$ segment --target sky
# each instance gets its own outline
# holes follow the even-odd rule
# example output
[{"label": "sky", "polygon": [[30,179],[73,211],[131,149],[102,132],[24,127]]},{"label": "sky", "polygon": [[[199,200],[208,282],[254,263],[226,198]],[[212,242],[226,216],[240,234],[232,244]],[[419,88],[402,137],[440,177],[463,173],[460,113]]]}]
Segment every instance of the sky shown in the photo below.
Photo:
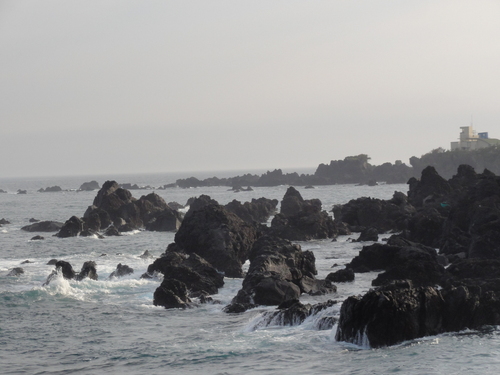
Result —
[{"label": "sky", "polygon": [[368,154],[373,165],[401,160],[409,165],[409,157],[422,155],[438,147],[447,148],[459,138],[460,127],[473,123],[474,129],[500,139],[500,1],[360,0],[297,1],[293,0],[253,1],[42,0],[0,0],[0,173],[1,177],[84,175],[100,174],[305,168],[359,154]]}]

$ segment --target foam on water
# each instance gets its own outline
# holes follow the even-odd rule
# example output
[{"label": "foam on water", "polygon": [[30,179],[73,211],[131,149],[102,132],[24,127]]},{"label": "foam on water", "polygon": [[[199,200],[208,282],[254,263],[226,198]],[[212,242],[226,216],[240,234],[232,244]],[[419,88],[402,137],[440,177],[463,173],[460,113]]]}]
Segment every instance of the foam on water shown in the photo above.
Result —
[{"label": "foam on water", "polygon": [[[147,249],[157,258],[174,239],[174,233],[137,231],[124,236],[101,240],[94,238],[55,238],[49,232],[43,241],[29,241],[36,234],[19,230],[32,217],[42,220],[66,221],[72,215],[82,215],[94,199],[96,192],[35,193],[41,187],[58,185],[65,189],[74,189],[92,177],[73,182],[52,180],[45,181],[33,180],[9,181],[9,192],[27,188],[28,195],[0,194],[1,216],[13,223],[0,228],[0,359],[2,374],[32,374],[103,373],[138,374],[167,372],[183,374],[235,374],[260,375],[282,373],[327,374],[384,374],[398,372],[412,375],[449,373],[496,374],[500,368],[500,332],[495,328],[488,332],[443,335],[409,342],[391,348],[369,349],[362,333],[357,345],[336,342],[334,338],[337,327],[321,331],[316,326],[323,314],[338,316],[341,302],[350,295],[362,294],[369,290],[376,273],[356,274],[355,282],[338,284],[337,294],[325,296],[301,296],[301,302],[313,304],[335,298],[339,303],[296,326],[273,325],[256,329],[265,312],[274,311],[275,307],[254,309],[241,314],[225,314],[223,310],[241,288],[241,279],[225,279],[225,284],[213,298],[222,303],[202,305],[196,308],[167,310],[153,305],[153,294],[161,280],[139,279],[153,259],[140,259]],[[344,266],[361,250],[362,244],[349,242],[347,235],[334,242],[328,240],[300,243],[303,249],[314,251],[319,279]],[[184,204],[190,197],[207,194],[224,205],[236,198],[242,201],[263,197],[281,200],[288,186],[255,188],[253,192],[234,193],[218,187],[156,190],[163,199]],[[406,185],[368,187],[342,186],[321,186],[315,189],[299,189],[304,199],[319,198],[325,210],[360,196],[389,199],[394,190],[407,191]],[[85,261],[94,260],[97,264],[98,280],[68,281],[59,275],[46,286],[41,286],[55,268],[45,264],[52,258],[69,261],[77,273]],[[134,273],[121,278],[108,279],[119,262],[134,268]],[[152,186],[175,181],[163,181],[157,175],[150,181],[142,175],[135,180],[128,175],[127,181]],[[8,269],[21,266],[26,272],[18,277],[7,277]],[[27,259],[36,263],[19,264]],[[152,191],[140,190],[141,195]]]}]

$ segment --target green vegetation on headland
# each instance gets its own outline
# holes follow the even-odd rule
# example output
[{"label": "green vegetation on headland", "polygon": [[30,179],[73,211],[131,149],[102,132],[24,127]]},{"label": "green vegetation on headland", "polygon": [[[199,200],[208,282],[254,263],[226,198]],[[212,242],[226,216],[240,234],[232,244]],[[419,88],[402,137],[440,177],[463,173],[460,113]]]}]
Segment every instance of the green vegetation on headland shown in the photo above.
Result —
[{"label": "green vegetation on headland", "polygon": [[450,178],[456,173],[458,166],[464,164],[469,165],[479,172],[487,169],[496,174],[500,174],[500,145],[486,148],[471,151],[461,150],[447,151],[441,148],[435,149],[419,158],[414,156],[410,158],[410,166],[397,160],[394,164],[388,162],[377,166],[369,163],[370,157],[365,154],[347,157],[342,160],[333,160],[328,164],[320,164],[314,174],[283,173],[281,169],[266,172],[260,176],[249,174],[227,178],[221,178],[213,177],[202,180],[193,177],[177,180],[176,183],[164,186],[169,187],[178,186],[184,188],[210,186],[228,186],[236,189],[246,186],[267,186],[290,185],[299,186],[345,184],[368,184],[373,185],[379,182],[391,184],[400,183],[405,183],[412,177],[418,178],[425,167],[432,165],[443,178]]}]

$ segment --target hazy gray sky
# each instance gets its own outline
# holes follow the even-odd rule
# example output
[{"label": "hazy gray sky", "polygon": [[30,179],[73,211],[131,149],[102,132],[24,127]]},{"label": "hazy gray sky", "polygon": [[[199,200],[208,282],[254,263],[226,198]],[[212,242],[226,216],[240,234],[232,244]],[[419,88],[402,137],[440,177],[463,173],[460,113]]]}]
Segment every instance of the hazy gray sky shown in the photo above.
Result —
[{"label": "hazy gray sky", "polygon": [[370,155],[373,164],[419,156],[437,147],[449,148],[462,127],[470,124],[472,114],[476,131],[488,131],[491,137],[500,138],[500,1],[405,1],[346,1],[246,1],[44,0],[0,0],[0,174],[4,177],[14,176],[188,171],[205,170],[308,167],[362,153]]}]

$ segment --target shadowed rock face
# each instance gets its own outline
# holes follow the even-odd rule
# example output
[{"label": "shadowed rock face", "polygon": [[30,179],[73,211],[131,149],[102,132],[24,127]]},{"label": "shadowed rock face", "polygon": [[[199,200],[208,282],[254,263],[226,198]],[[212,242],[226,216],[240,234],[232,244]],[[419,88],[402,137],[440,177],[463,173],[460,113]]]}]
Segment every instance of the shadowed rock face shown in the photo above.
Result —
[{"label": "shadowed rock face", "polygon": [[164,280],[154,293],[154,304],[168,308],[190,307],[191,303],[190,297],[196,296],[205,297],[211,294],[216,294],[219,288],[224,285],[223,276],[205,260],[196,254],[188,255],[174,251],[177,245],[171,244],[164,255],[156,260],[153,264],[149,265],[147,275],[142,275],[146,277],[160,271],[164,276]]},{"label": "shadowed rock face", "polygon": [[489,291],[485,292],[478,288],[471,288],[464,286],[458,286],[439,290],[432,287],[410,288],[389,288],[370,291],[362,297],[350,297],[343,303],[335,340],[350,342],[357,344],[367,344],[374,348],[392,345],[408,340],[442,333],[459,331],[467,328],[476,329],[486,325],[498,325],[500,321],[500,300],[495,292]]},{"label": "shadowed rock face", "polygon": [[41,221],[22,227],[21,229],[25,231],[32,232],[55,232],[59,231],[62,227],[63,223],[59,222],[49,221]]},{"label": "shadowed rock face", "polygon": [[271,233],[276,236],[293,241],[304,241],[314,239],[318,239],[333,238],[337,236],[338,232],[332,218],[326,212],[321,210],[321,201],[318,199],[304,200],[298,191],[294,187],[289,187],[281,203],[281,212],[274,217],[271,223]]},{"label": "shadowed rock face", "polygon": [[392,236],[389,240],[387,244],[376,243],[372,245],[363,247],[358,256],[355,257],[346,267],[351,268],[356,272],[379,271],[385,270],[371,284],[377,286],[387,283],[393,280],[408,279],[412,281],[414,285],[423,286],[434,286],[440,282],[445,272],[444,268],[439,262],[436,250],[423,245],[411,242],[396,236]]},{"label": "shadowed rock face", "polygon": [[[226,277],[243,277],[242,265],[248,258],[248,254],[258,235],[255,226],[247,223],[234,214],[226,210],[220,205],[211,203],[204,205],[197,205],[196,200],[186,215],[181,226],[175,236],[175,244],[184,252],[190,254],[198,254],[218,270],[225,273]],[[201,207],[197,209],[192,207]]]},{"label": "shadowed rock face", "polygon": [[415,209],[408,201],[407,196],[400,192],[395,192],[392,199],[388,200],[383,200],[374,198],[364,197],[351,200],[347,204],[334,208],[335,219],[347,223],[350,227],[362,229],[367,228],[374,228],[380,233],[391,231],[397,231],[406,229],[409,218],[415,213]]},{"label": "shadowed rock face", "polygon": [[250,266],[247,274],[243,282],[242,288],[234,298],[231,304],[224,311],[229,312],[240,312],[257,305],[278,305],[289,300],[297,299],[301,293],[320,294],[336,292],[336,287],[327,281],[315,279],[316,271],[314,254],[309,251],[302,251],[299,245],[293,244],[290,241],[266,235],[257,240],[253,246],[249,256]]},{"label": "shadowed rock face", "polygon": [[248,223],[265,223],[269,218],[276,210],[276,208],[279,202],[275,199],[260,198],[258,199],[254,199],[250,202],[246,202],[242,204],[240,201],[234,200],[225,206],[226,210],[234,213],[243,220]]}]

